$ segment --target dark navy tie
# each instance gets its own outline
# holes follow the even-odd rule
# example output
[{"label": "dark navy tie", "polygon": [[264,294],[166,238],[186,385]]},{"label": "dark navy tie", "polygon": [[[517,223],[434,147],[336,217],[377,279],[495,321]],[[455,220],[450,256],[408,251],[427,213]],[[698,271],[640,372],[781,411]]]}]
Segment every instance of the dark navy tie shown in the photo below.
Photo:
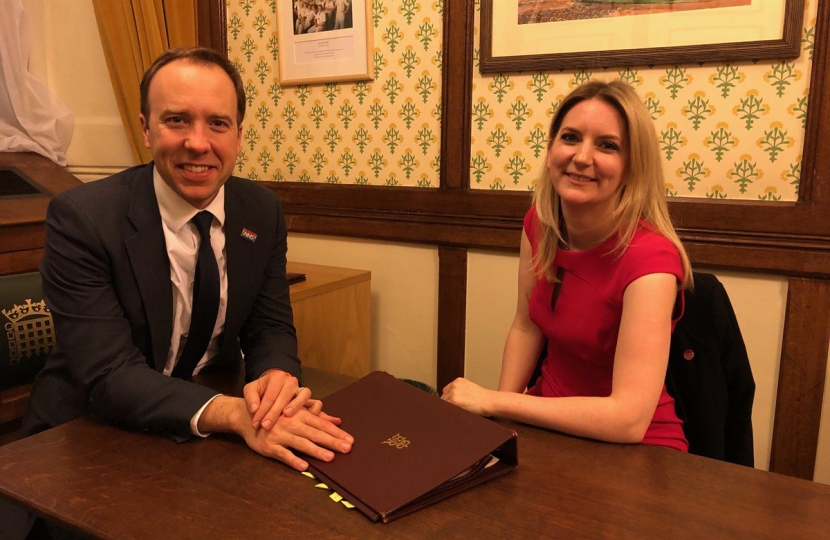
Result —
[{"label": "dark navy tie", "polygon": [[172,372],[172,376],[187,380],[191,379],[194,370],[205,353],[210,342],[215,324],[219,305],[219,293],[220,289],[218,267],[210,241],[210,227],[214,216],[209,211],[201,211],[195,215],[191,221],[196,227],[200,236],[200,241],[194,279],[191,318],[187,339],[182,353]]}]

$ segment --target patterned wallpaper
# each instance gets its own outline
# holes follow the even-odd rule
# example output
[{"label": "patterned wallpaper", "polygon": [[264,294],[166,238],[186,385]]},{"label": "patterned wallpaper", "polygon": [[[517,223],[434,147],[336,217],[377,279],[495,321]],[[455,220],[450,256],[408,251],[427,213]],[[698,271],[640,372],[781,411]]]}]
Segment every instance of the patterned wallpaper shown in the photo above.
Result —
[{"label": "patterned wallpaper", "polygon": [[[580,70],[482,76],[478,72],[478,47],[473,72],[471,170],[470,186],[483,189],[531,190],[544,160],[547,130],[552,113],[572,87],[593,78],[626,80],[638,90],[653,116],[663,152],[668,196],[784,201],[797,200],[818,0],[806,0],[801,56],[793,60],[669,66],[615,68],[599,71]],[[245,82],[249,109],[236,173],[251,179],[376,185],[438,187],[440,163],[441,72],[443,0],[368,0],[374,34],[373,82],[339,83],[281,88],[277,80],[276,0],[227,0],[229,56],[238,66]],[[475,0],[477,11],[474,31],[479,35],[479,0]]]},{"label": "patterned wallpaper", "polygon": [[443,0],[367,0],[374,40],[373,65],[374,81],[293,86],[282,88],[278,82],[276,0],[227,0],[229,56],[241,72],[248,99],[248,111],[243,129],[243,148],[237,163],[237,174],[251,179],[352,184],[435,187],[439,186],[443,12]]},{"label": "patterned wallpaper", "polygon": [[[669,196],[794,201],[798,193],[817,7],[817,0],[806,0],[801,57],[788,61],[765,61],[741,63],[615,68],[599,71],[547,72],[482,76],[478,72],[479,49],[475,51],[472,127],[471,185],[485,189],[531,190],[543,164],[550,119],[564,96],[574,87],[590,79],[622,79],[636,88],[651,112],[665,160],[666,191]],[[477,10],[475,32],[479,34],[479,15]]]}]

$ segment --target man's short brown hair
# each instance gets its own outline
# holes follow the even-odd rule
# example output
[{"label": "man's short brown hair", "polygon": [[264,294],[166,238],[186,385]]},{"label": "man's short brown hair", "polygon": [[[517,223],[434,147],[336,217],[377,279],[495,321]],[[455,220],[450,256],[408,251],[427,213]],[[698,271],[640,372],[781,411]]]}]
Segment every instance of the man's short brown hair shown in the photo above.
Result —
[{"label": "man's short brown hair", "polygon": [[140,112],[145,118],[149,118],[149,105],[148,96],[150,84],[158,71],[166,65],[175,61],[182,60],[201,65],[215,65],[222,69],[229,77],[233,84],[237,99],[237,123],[241,124],[245,114],[246,106],[246,98],[242,79],[233,63],[226,57],[213,49],[202,47],[182,47],[168,50],[161,54],[145,72],[140,83]]}]

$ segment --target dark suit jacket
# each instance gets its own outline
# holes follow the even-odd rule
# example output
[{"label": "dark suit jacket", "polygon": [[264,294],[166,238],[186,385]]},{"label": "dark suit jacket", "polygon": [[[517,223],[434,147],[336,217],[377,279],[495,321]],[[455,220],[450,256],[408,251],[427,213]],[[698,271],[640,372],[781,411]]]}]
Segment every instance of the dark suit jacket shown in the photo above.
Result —
[{"label": "dark suit jacket", "polygon": [[[128,427],[165,432],[178,438],[190,435],[190,417],[216,393],[199,385],[162,375],[172,335],[172,289],[169,264],[158,205],[154,194],[152,162],[68,191],[54,198],[47,212],[45,253],[41,265],[45,297],[54,319],[57,343],[34,385],[24,430],[28,434],[92,413],[112,423]],[[287,232],[281,207],[275,193],[252,181],[231,177],[225,185],[225,225],[228,292],[226,319],[217,364],[239,362],[240,350],[244,353],[247,380],[255,379],[271,367],[300,376],[300,369],[288,287],[285,275]],[[257,235],[253,242],[241,236],[243,228]]]}]

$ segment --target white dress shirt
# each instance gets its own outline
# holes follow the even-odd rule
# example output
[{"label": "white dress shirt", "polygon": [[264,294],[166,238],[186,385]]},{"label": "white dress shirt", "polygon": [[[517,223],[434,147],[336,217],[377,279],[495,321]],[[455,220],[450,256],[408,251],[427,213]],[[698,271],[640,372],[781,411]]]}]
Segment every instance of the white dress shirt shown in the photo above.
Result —
[{"label": "white dress shirt", "polygon": [[[190,221],[199,211],[182,198],[165,183],[154,167],[154,187],[163,225],[163,229],[170,265],[170,277],[172,289],[173,326],[170,347],[163,373],[169,377],[183,351],[191,320],[193,283],[200,239],[197,229]],[[194,370],[195,375],[218,353],[218,337],[223,333],[227,306],[228,288],[224,225],[225,216],[224,201],[224,186],[222,186],[214,199],[205,209],[214,216],[210,231],[210,240],[217,262],[220,281],[220,296],[218,312],[212,336],[206,352]],[[201,436],[196,427],[198,420],[208,401],[194,416],[191,422],[191,432]]]}]

